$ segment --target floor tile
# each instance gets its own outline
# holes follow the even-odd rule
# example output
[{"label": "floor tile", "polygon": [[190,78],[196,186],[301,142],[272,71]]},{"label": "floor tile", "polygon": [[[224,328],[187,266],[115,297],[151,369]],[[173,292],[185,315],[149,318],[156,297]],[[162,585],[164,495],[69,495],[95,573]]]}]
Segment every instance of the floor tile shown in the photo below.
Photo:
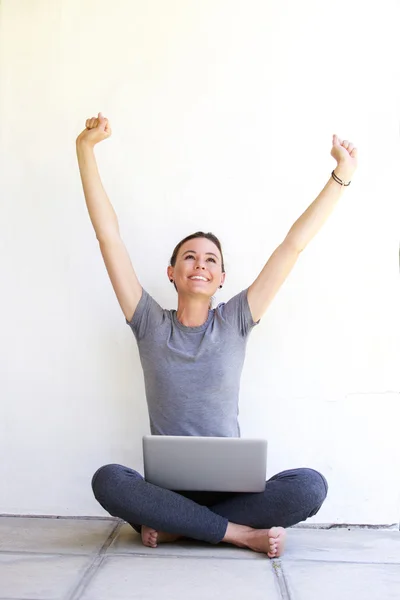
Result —
[{"label": "floor tile", "polygon": [[91,560],[89,557],[79,556],[20,555],[4,553],[0,555],[0,597],[11,599],[33,599],[37,598],[41,600],[63,600],[75,587],[78,581],[83,575]]},{"label": "floor tile", "polygon": [[152,600],[162,596],[163,600],[220,600],[225,597],[231,600],[242,600],[250,596],[252,600],[280,600],[277,582],[272,569],[271,561],[225,560],[190,558],[159,558],[133,556],[116,556],[107,558],[82,596],[82,600]]},{"label": "floor tile", "polygon": [[250,550],[238,548],[232,545],[226,544],[220,544],[216,545],[189,540],[185,541],[178,541],[171,544],[160,544],[156,549],[143,546],[140,536],[134,531],[130,525],[123,525],[120,530],[116,538],[108,550],[107,554],[136,554],[156,556],[197,556],[211,558],[233,558],[253,560],[264,560],[265,556]]},{"label": "floor tile", "polygon": [[366,530],[342,528],[327,530],[288,529],[287,545],[284,560],[291,559],[298,559],[332,561],[364,562],[371,563],[400,563],[400,532],[392,530]]},{"label": "floor tile", "polygon": [[107,539],[117,522],[116,521],[100,520],[38,518],[0,517],[0,550],[12,552],[22,551],[31,552],[81,554],[89,554],[98,551]]},{"label": "floor tile", "polygon": [[398,565],[327,563],[306,561],[297,563],[289,561],[282,564],[289,589],[291,600],[343,600],[398,600],[400,596],[400,569]]}]

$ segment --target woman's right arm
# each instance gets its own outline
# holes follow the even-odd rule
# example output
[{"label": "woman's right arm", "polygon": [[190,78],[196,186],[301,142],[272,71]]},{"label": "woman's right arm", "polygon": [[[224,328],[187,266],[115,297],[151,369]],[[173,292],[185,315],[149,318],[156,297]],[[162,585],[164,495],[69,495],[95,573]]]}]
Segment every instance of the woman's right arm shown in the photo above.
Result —
[{"label": "woman's right arm", "polygon": [[86,120],[86,127],[78,137],[76,141],[77,156],[85,199],[89,214],[111,282],[122,310],[127,320],[131,320],[142,294],[142,288],[137,278],[125,246],[120,236],[118,221],[116,214],[108,198],[101,181],[94,153],[94,146],[99,142],[111,136],[111,129],[107,119],[99,113],[99,117]]}]

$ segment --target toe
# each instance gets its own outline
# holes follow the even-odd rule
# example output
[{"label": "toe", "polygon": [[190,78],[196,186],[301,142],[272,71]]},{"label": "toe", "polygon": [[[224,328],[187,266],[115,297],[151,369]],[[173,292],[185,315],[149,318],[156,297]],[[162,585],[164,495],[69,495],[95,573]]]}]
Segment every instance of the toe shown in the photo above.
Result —
[{"label": "toe", "polygon": [[281,528],[273,527],[269,530],[269,537],[273,537],[274,538],[278,537],[281,532],[280,529]]},{"label": "toe", "polygon": [[142,544],[148,547],[153,547],[157,544],[155,544],[157,533],[154,529],[151,529],[143,525],[142,530]]}]

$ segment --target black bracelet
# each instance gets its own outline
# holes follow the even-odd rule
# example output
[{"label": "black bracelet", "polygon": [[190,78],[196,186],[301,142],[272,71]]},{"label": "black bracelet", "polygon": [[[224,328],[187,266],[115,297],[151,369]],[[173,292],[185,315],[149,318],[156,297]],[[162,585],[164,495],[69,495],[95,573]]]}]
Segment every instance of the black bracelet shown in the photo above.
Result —
[{"label": "black bracelet", "polygon": [[344,183],[341,179],[337,177],[333,170],[331,174],[334,180],[338,183],[343,186],[349,186],[351,182],[351,181],[347,183]]}]

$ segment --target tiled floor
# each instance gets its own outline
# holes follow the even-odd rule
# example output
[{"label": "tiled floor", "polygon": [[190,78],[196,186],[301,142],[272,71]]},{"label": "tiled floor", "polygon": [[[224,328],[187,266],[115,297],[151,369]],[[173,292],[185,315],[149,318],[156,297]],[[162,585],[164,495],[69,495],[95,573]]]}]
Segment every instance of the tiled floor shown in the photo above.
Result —
[{"label": "tiled floor", "polygon": [[112,519],[71,519],[0,517],[0,600],[126,600],[163,598],[177,600],[189,599],[198,600],[228,599],[275,600],[392,600],[400,598],[400,531],[342,529],[324,530],[308,529],[289,529],[286,553],[281,559],[271,561],[263,555],[225,545],[212,546],[204,543],[180,542],[153,549],[142,547],[139,536],[128,525]]}]

